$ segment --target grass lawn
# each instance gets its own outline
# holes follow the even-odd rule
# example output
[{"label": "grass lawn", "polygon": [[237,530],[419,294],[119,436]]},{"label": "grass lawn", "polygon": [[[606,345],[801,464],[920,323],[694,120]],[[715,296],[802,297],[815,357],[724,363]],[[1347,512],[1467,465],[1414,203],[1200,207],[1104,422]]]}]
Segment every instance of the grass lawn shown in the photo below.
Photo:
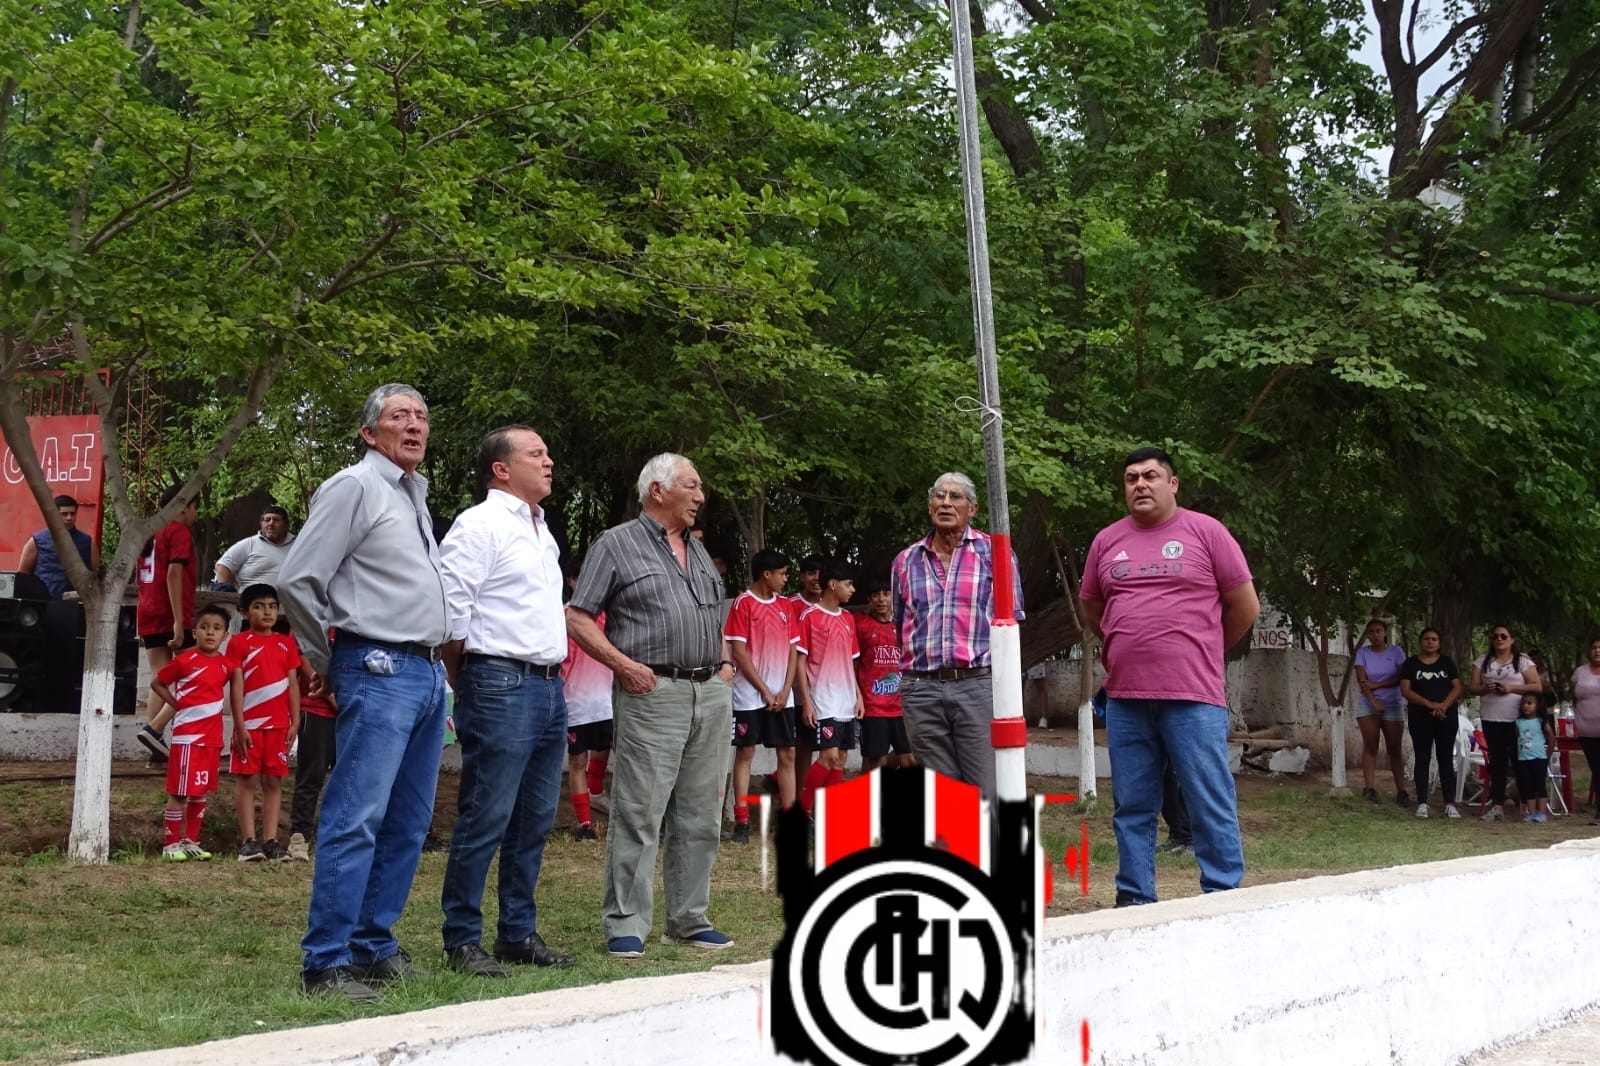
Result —
[{"label": "grass lawn", "polygon": [[[363,1009],[299,996],[297,978],[310,870],[309,864],[238,864],[228,785],[212,799],[204,842],[220,855],[208,865],[158,862],[162,779],[131,764],[118,764],[113,790],[113,863],[99,869],[70,866],[61,859],[71,798],[70,765],[0,764],[0,994],[0,1059],[40,1063],[178,1045],[241,1034],[638,976],[680,972],[767,958],[780,932],[780,901],[760,888],[760,848],[724,847],[714,873],[712,918],[738,941],[735,949],[709,958],[693,949],[650,943],[646,959],[628,963],[605,958],[599,918],[602,846],[572,842],[565,830],[572,816],[566,803],[547,849],[539,887],[540,929],[550,944],[579,954],[578,966],[558,973],[520,969],[511,980],[490,982],[454,974],[443,966],[437,902],[445,864],[443,853],[425,854],[399,933],[423,979],[391,990],[380,1007]],[[1539,825],[1415,819],[1410,810],[1329,796],[1325,778],[1239,777],[1249,885],[1549,844],[1568,837],[1600,834],[1586,814]],[[1116,855],[1107,801],[1085,816],[1059,804],[1045,808],[1046,844],[1056,866],[1057,895],[1050,914],[1072,914],[1111,906]],[[1058,863],[1082,816],[1089,821],[1092,871],[1089,896],[1081,897]],[[1159,890],[1165,898],[1197,894],[1198,871],[1192,859],[1162,855],[1158,861]],[[448,834],[455,778],[442,776],[437,829]],[[1034,791],[1060,791],[1063,781],[1032,780]],[[488,941],[493,938],[493,887],[486,898]]]}]

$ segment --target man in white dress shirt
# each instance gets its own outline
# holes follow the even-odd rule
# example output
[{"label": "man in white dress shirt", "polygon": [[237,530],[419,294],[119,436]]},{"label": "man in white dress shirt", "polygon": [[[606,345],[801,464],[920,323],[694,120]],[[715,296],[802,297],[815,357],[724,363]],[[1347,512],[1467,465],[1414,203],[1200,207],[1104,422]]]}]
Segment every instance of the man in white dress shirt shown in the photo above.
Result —
[{"label": "man in white dress shirt", "polygon": [[[449,637],[442,656],[457,698],[454,715],[462,753],[459,806],[442,891],[443,943],[451,969],[484,977],[509,977],[505,963],[569,967],[575,958],[548,948],[538,933],[534,893],[547,834],[553,824],[565,765],[567,718],[560,672],[567,650],[559,553],[539,504],[551,491],[553,463],[543,440],[529,427],[512,426],[494,430],[482,440],[476,465],[483,501],[460,515],[440,546],[449,618]],[[498,933],[490,955],[483,950],[481,904],[488,868],[499,848]]]}]

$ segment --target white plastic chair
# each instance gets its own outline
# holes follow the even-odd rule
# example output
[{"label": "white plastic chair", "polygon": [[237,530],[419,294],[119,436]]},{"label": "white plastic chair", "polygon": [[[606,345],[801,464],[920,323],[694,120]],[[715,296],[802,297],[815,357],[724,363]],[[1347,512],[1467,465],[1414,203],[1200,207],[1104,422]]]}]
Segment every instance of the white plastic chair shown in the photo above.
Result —
[{"label": "white plastic chair", "polygon": [[1456,771],[1456,792],[1454,801],[1459,807],[1462,803],[1469,776],[1476,790],[1468,802],[1476,802],[1483,796],[1484,787],[1476,770],[1486,765],[1486,753],[1475,746],[1472,736],[1477,727],[1476,723],[1464,714],[1459,719],[1458,732],[1454,749],[1454,760]]},{"label": "white plastic chair", "polygon": [[1562,816],[1571,814],[1564,799],[1562,786],[1567,776],[1560,772],[1560,753],[1558,749],[1551,751],[1547,766],[1547,796],[1551,815]]}]

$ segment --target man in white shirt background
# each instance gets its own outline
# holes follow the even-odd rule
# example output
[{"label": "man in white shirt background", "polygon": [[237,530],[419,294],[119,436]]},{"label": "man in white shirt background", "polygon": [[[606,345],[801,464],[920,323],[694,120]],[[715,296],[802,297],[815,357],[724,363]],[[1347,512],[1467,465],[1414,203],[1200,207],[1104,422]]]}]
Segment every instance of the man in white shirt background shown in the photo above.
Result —
[{"label": "man in white shirt background", "polygon": [[[546,837],[554,821],[566,759],[567,714],[559,671],[568,651],[558,550],[539,503],[550,494],[554,464],[541,437],[527,426],[509,426],[490,432],[480,445],[476,471],[483,501],[459,515],[440,547],[449,618],[449,635],[442,657],[457,697],[454,716],[462,754],[458,818],[453,831],[442,893],[443,943],[451,969],[484,977],[509,977],[504,963],[570,967],[575,958],[549,948],[538,933],[535,890]],[[483,950],[481,905],[488,869],[498,847],[498,933],[490,955]]]}]

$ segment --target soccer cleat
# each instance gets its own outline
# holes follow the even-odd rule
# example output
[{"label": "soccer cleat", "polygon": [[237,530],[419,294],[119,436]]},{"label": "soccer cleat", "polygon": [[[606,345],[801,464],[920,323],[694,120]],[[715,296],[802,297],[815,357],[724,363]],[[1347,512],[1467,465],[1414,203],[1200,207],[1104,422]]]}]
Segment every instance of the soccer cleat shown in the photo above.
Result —
[{"label": "soccer cleat", "polygon": [[1445,816],[1449,819],[1459,819],[1461,816],[1459,811],[1454,804],[1447,804],[1444,809]]},{"label": "soccer cleat", "polygon": [[1417,806],[1415,813],[1416,817],[1420,819],[1428,819],[1430,816],[1430,810],[1428,804],[1422,803]]},{"label": "soccer cleat", "polygon": [[167,845],[163,848],[162,857],[164,861],[175,862],[187,861],[190,857],[183,843],[179,842]]},{"label": "soccer cleat", "polygon": [[310,860],[309,847],[302,833],[292,833],[286,853],[287,858],[294,861],[306,862]]},{"label": "soccer cleat", "polygon": [[750,828],[749,823],[740,823],[735,825],[730,838],[731,843],[742,845],[748,845],[750,841]]},{"label": "soccer cleat", "polygon": [[213,854],[205,850],[196,842],[185,840],[181,845],[184,849],[189,859],[196,861],[209,861],[213,858]]},{"label": "soccer cleat", "polygon": [[245,841],[240,850],[238,857],[238,862],[257,862],[264,861],[267,856],[261,844],[256,839],[252,838]]},{"label": "soccer cleat", "polygon": [[164,765],[169,757],[169,748],[162,735],[153,730],[147,723],[138,730],[135,735],[138,742],[150,752],[150,762],[156,765]]},{"label": "soccer cleat", "polygon": [[574,840],[580,842],[598,840],[598,835],[592,823],[586,822],[575,827],[572,831],[572,836]]}]

